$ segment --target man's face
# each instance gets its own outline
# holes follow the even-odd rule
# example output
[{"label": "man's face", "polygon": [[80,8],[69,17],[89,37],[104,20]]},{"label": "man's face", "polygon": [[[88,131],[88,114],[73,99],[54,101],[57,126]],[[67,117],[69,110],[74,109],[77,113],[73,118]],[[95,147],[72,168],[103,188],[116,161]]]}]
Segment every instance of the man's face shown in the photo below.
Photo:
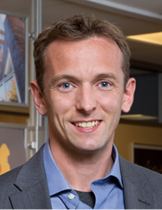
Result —
[{"label": "man's face", "polygon": [[122,69],[122,54],[116,43],[105,38],[95,38],[75,42],[61,41],[55,41],[48,46],[45,53],[45,59],[46,71],[44,77],[44,93],[42,97],[42,106],[38,109],[41,115],[47,113],[49,122],[50,141],[63,148],[79,152],[91,152],[100,151],[109,148],[111,149],[115,131],[120,118],[121,110],[128,111],[131,105],[126,105],[126,99],[128,98],[128,94],[124,92],[124,75]]}]

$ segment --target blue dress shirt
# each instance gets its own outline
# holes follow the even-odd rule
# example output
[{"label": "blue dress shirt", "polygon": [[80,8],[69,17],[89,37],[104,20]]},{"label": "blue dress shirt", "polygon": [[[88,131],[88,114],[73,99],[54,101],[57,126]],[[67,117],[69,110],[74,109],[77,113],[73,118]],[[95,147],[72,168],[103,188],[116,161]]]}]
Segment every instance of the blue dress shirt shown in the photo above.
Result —
[{"label": "blue dress shirt", "polygon": [[[87,205],[79,200],[77,193],[72,189],[59,169],[54,160],[51,153],[49,145],[49,139],[45,145],[43,149],[43,156],[45,171],[47,179],[52,208],[53,209],[92,209]],[[91,189],[95,196],[95,204],[94,209],[124,209],[125,207],[124,202],[123,187],[120,170],[118,156],[118,152],[114,144],[113,147],[112,155],[114,162],[113,167],[107,176],[101,179],[96,180],[91,183]]]}]

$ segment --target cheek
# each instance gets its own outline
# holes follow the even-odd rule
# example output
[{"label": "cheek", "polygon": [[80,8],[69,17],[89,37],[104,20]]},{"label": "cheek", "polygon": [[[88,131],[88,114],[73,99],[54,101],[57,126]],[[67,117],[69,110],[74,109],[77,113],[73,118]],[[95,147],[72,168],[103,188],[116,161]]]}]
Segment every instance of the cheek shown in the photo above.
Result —
[{"label": "cheek", "polygon": [[120,114],[121,110],[122,100],[121,96],[117,95],[119,94],[115,94],[107,93],[109,94],[105,94],[101,96],[98,98],[98,102],[104,111],[108,113],[108,112],[110,113],[114,113],[119,112]]},{"label": "cheek", "polygon": [[72,109],[73,105],[73,99],[71,97],[60,95],[61,94],[57,95],[51,94],[52,95],[48,97],[51,98],[49,106],[52,108],[53,114],[57,115],[58,116],[62,114],[64,114],[70,110]]}]

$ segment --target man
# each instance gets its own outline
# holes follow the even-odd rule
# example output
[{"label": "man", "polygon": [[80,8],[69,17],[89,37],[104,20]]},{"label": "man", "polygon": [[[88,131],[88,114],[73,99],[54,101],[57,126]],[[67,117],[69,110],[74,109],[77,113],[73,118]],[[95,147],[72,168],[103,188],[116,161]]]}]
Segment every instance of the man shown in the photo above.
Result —
[{"label": "man", "polygon": [[116,128],[119,122],[121,111],[128,112],[132,104],[135,90],[135,78],[129,78],[129,64],[130,52],[124,36],[118,28],[108,22],[92,17],[86,17],[82,15],[78,15],[58,22],[43,31],[36,40],[34,53],[36,72],[36,81],[31,81],[31,89],[36,108],[42,116],[48,114],[49,132],[49,139],[39,152],[24,165],[0,177],[0,208],[24,208],[83,209],[89,209],[94,208],[99,209],[150,208],[162,208],[162,177],[161,175],[128,162],[118,155],[117,149],[113,143]]}]

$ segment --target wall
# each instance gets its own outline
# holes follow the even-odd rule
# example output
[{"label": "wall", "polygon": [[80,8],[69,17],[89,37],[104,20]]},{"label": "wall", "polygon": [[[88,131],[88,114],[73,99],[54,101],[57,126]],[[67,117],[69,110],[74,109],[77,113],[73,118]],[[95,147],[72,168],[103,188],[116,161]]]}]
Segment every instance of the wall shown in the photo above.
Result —
[{"label": "wall", "polygon": [[21,107],[6,106],[0,105],[0,123],[7,123],[20,124],[27,125],[27,120],[29,117],[29,108]]},{"label": "wall", "polygon": [[141,125],[141,122],[139,125],[134,123],[120,123],[116,131],[115,138],[114,142],[118,149],[119,154],[129,161],[131,162],[133,161],[132,152],[132,143],[145,144],[149,145],[162,146],[162,125],[155,124],[153,125],[145,124]]}]

